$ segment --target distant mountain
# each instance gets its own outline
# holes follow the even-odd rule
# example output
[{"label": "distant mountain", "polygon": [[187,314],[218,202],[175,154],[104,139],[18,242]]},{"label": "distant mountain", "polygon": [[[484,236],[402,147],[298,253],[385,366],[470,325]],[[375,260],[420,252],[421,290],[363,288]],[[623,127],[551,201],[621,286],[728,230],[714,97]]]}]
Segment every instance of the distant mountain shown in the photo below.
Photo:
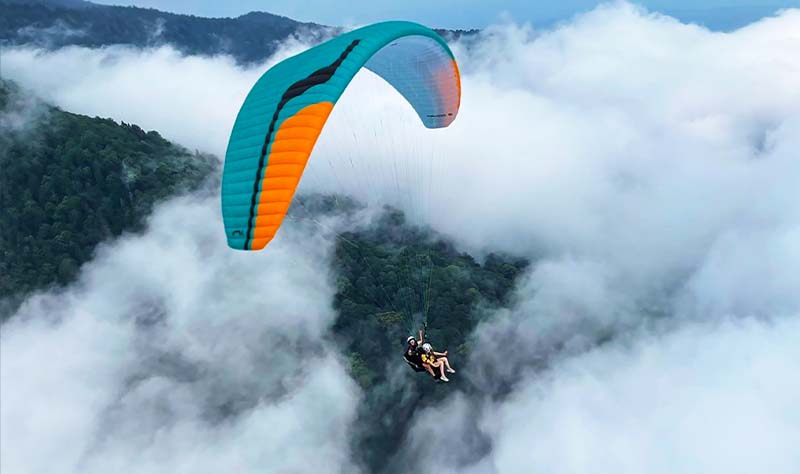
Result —
[{"label": "distant mountain", "polygon": [[[253,12],[234,18],[208,18],[169,13],[153,9],[102,5],[80,0],[0,0],[0,45],[30,45],[50,49],[73,45],[93,47],[121,44],[143,47],[150,47],[169,44],[186,54],[201,55],[229,54],[242,64],[265,59],[272,55],[280,44],[291,37],[302,37],[313,42],[322,41],[339,32],[340,28],[296,21],[285,17],[262,12]],[[454,40],[464,35],[474,34],[479,30],[449,30],[437,29],[447,40]]]},{"label": "distant mountain", "polygon": [[187,54],[207,55],[230,54],[238,61],[244,63],[261,60],[272,55],[280,43],[297,34],[321,41],[337,29],[311,23],[303,23],[284,17],[267,13],[254,12],[234,18],[208,18],[175,14],[144,8],[100,5],[78,0],[1,0],[0,5],[0,45],[20,45],[27,44],[50,49],[71,45],[96,47],[119,44],[147,47],[169,44]]},{"label": "distant mountain", "polygon": [[34,5],[55,6],[70,8],[83,8],[95,5],[90,2],[83,0],[1,0],[0,4]]},{"label": "distant mountain", "polygon": [[754,5],[745,5],[725,6],[710,8],[703,8],[699,6],[695,8],[663,8],[662,12],[683,22],[699,24],[715,31],[731,31],[745,26],[762,18],[770,16],[781,10],[782,6],[778,4],[756,4]]},{"label": "distant mountain", "polygon": [[145,131],[136,125],[69,113],[43,103],[23,91],[13,83],[0,79],[0,219],[0,321],[30,291],[73,281],[80,266],[91,258],[97,244],[126,232],[141,230],[146,217],[157,202],[174,194],[198,189],[207,178],[215,176],[219,166],[217,158],[191,152],[164,139],[155,131]]}]

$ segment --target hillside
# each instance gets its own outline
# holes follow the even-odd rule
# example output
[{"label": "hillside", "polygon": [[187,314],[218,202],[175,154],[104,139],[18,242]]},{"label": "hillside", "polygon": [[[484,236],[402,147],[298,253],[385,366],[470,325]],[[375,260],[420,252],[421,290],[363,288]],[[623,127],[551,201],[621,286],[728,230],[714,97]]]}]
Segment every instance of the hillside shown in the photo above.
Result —
[{"label": "hillside", "polygon": [[[497,308],[510,306],[512,291],[518,279],[531,263],[526,259],[490,253],[482,262],[457,249],[452,242],[432,230],[409,223],[401,211],[388,207],[366,226],[344,232],[337,237],[332,267],[337,289],[333,304],[338,314],[332,332],[338,347],[348,358],[351,375],[364,392],[357,416],[357,431],[353,434],[352,451],[369,472],[403,472],[408,466],[397,455],[418,414],[441,401],[456,388],[468,394],[475,390],[468,378],[456,377],[448,384],[436,383],[426,374],[413,373],[402,360],[405,338],[427,324],[426,336],[438,350],[448,350],[455,365],[464,364],[474,349],[469,342],[475,327]],[[348,214],[359,206],[348,198],[312,195],[297,198],[290,212],[296,220],[320,214]],[[398,382],[407,385],[402,389],[398,389]]]},{"label": "hillside", "polygon": [[[335,266],[339,287],[335,304],[339,314],[334,330],[349,355],[351,374],[364,390],[365,395],[357,424],[361,429],[354,438],[353,451],[359,454],[370,472],[403,472],[404,463],[386,465],[388,460],[394,459],[417,414],[441,401],[457,387],[468,393],[473,390],[468,380],[458,376],[448,384],[435,384],[428,375],[412,373],[401,360],[403,341],[418,328],[422,312],[427,323],[427,336],[437,350],[448,350],[454,365],[462,369],[472,350],[468,341],[478,322],[489,313],[488,308],[506,306],[517,279],[529,264],[526,260],[491,254],[481,263],[468,254],[457,251],[451,243],[428,232],[410,228],[399,212],[388,212],[375,227],[366,233],[347,233],[337,247]],[[410,393],[396,389],[398,371],[407,372],[413,387]],[[392,235],[412,238],[385,238]]]},{"label": "hillside", "polygon": [[80,266],[91,258],[95,247],[98,243],[126,232],[139,230],[155,203],[171,195],[196,189],[219,166],[215,158],[190,152],[167,141],[154,131],[146,132],[137,125],[121,123],[108,119],[73,114],[39,102],[28,96],[12,83],[2,80],[0,87],[0,205],[4,212],[0,215],[0,299],[23,295],[33,290],[56,284],[63,285],[73,280]]}]

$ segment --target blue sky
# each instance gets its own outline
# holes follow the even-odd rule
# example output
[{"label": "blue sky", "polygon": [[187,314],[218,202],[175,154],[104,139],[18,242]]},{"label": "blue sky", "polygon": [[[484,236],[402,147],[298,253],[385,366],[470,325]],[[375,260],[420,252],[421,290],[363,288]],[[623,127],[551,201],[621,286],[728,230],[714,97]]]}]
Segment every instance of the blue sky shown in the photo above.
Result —
[{"label": "blue sky", "polygon": [[[592,8],[602,2],[595,0],[564,0],[552,1],[506,0],[490,1],[480,0],[355,0],[346,3],[320,0],[309,0],[301,2],[294,0],[243,0],[231,2],[211,0],[94,0],[99,3],[148,7],[167,11],[213,17],[236,16],[252,11],[266,11],[300,20],[333,25],[358,24],[391,19],[405,19],[421,22],[434,27],[457,28],[479,28],[498,21],[506,15],[518,22],[530,22],[536,25],[546,25]],[[769,15],[782,8],[800,7],[800,0],[640,0],[635,2],[649,9],[666,13],[685,21],[701,23],[714,29],[731,29]]]}]

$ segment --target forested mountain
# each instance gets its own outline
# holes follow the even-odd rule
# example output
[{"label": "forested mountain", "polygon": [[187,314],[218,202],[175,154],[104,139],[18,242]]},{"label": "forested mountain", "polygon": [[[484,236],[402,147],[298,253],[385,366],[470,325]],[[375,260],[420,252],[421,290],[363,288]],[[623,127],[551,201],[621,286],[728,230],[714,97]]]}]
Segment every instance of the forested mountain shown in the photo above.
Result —
[{"label": "forested mountain", "polygon": [[[284,17],[263,12],[253,12],[234,18],[208,18],[164,12],[154,9],[101,5],[78,0],[0,0],[0,45],[30,45],[51,49],[72,45],[95,47],[120,44],[142,47],[149,47],[169,44],[185,54],[208,55],[229,54],[242,63],[262,60],[272,55],[280,43],[293,36],[320,41],[337,32],[339,28],[300,22]],[[447,38],[455,38],[475,31],[454,30],[436,30]]]},{"label": "forested mountain", "polygon": [[170,44],[184,53],[204,55],[230,54],[243,63],[263,59],[271,55],[280,42],[297,33],[321,39],[330,29],[320,25],[299,22],[269,13],[254,12],[235,18],[206,18],[168,13],[153,9],[100,5],[87,2],[36,2],[2,1],[0,5],[0,44],[12,45],[29,44],[47,48],[55,48],[71,45],[94,47],[118,44],[146,47]]},{"label": "forested mountain", "polygon": [[[409,224],[401,211],[388,207],[366,227],[344,232],[337,237],[332,265],[337,287],[333,305],[338,314],[333,330],[338,347],[349,359],[351,375],[364,391],[364,398],[359,407],[352,450],[369,472],[404,472],[406,465],[402,459],[396,459],[404,438],[415,421],[415,414],[439,402],[456,387],[467,394],[474,390],[467,379],[456,377],[448,384],[436,383],[428,375],[411,372],[402,359],[405,338],[426,324],[426,337],[438,350],[448,350],[455,364],[464,363],[475,348],[470,347],[469,338],[478,323],[486,318],[495,308],[509,306],[511,294],[517,279],[530,264],[529,260],[491,253],[481,262],[455,248],[452,242],[429,229]],[[309,214],[349,213],[359,205],[348,198],[315,195],[297,198],[290,212],[295,219],[302,219]],[[398,388],[398,378],[410,386]]]},{"label": "forested mountain", "polygon": [[65,284],[73,280],[81,264],[91,259],[96,244],[125,232],[139,230],[156,202],[176,193],[197,189],[218,167],[217,159],[209,156],[190,152],[167,141],[154,131],[146,132],[137,125],[118,123],[113,120],[72,114],[39,102],[27,95],[11,82],[0,80],[0,210],[0,300],[23,295],[29,291],[53,284]]}]

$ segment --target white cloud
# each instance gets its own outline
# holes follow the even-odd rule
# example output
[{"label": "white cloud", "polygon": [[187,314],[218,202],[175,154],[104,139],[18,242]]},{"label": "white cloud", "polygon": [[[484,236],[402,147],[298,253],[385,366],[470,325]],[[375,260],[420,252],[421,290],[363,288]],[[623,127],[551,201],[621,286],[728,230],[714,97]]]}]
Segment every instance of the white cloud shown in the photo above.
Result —
[{"label": "white cloud", "polygon": [[[524,473],[535,471],[574,473],[652,473],[759,472],[794,473],[800,464],[795,446],[800,442],[800,415],[795,402],[800,393],[797,362],[800,352],[796,342],[800,334],[800,319],[793,317],[769,323],[752,319],[723,321],[717,324],[694,324],[661,336],[645,335],[629,346],[617,345],[606,346],[562,362],[535,377],[528,377],[512,395],[498,402],[487,402],[478,410],[457,398],[426,415],[435,418],[435,430],[424,430],[429,421],[421,421],[418,430],[428,434],[423,468],[439,472]],[[491,453],[473,462],[458,465],[468,454],[452,440],[469,439],[470,430],[464,430],[464,420],[478,417],[476,430],[491,441]]]},{"label": "white cloud", "polygon": [[120,242],[101,248],[99,256],[83,269],[80,281],[62,293],[40,294],[29,299],[15,317],[2,326],[2,472],[107,472],[118,468],[130,472],[217,472],[230,469],[240,473],[272,469],[284,472],[352,472],[347,437],[359,394],[342,361],[323,339],[334,316],[330,303],[333,292],[327,271],[330,241],[312,230],[290,223],[283,229],[287,237],[260,254],[237,252],[226,248],[216,198],[177,200],[160,207],[145,235],[124,237]]},{"label": "white cloud", "polygon": [[[555,31],[540,34],[511,26],[488,32],[491,39],[472,52],[481,61],[464,83],[480,78],[484,100],[494,97],[515,121],[531,129],[495,127],[485,154],[504,164],[464,179],[475,182],[448,190],[489,189],[495,196],[456,195],[457,202],[468,202],[439,223],[473,239],[473,246],[499,243],[543,256],[517,290],[515,308],[500,311],[476,330],[471,379],[484,394],[468,404],[452,399],[436,431],[429,437],[421,469],[451,472],[752,472],[796,472],[800,467],[794,448],[800,435],[800,418],[792,405],[798,394],[796,363],[800,297],[798,293],[800,212],[798,136],[800,62],[794,53],[800,45],[800,12],[793,10],[730,34],[713,33],[621,5],[599,9]],[[450,440],[485,436],[492,449],[476,460]],[[481,216],[501,216],[464,234],[465,208]],[[464,113],[458,125],[477,130]],[[491,185],[487,173],[512,186]],[[409,442],[409,455],[418,447],[416,435]],[[584,352],[601,341],[601,348]]]},{"label": "white cloud", "polygon": [[159,131],[166,137],[183,145],[223,156],[232,124],[248,90],[264,70],[279,60],[298,52],[304,45],[293,40],[286,43],[271,60],[254,66],[240,68],[230,56],[203,57],[183,55],[170,46],[148,49],[140,49],[121,45],[94,49],[79,47],[69,47],[47,52],[25,47],[3,48],[3,75],[19,82],[44,99],[71,112],[112,118]]}]

